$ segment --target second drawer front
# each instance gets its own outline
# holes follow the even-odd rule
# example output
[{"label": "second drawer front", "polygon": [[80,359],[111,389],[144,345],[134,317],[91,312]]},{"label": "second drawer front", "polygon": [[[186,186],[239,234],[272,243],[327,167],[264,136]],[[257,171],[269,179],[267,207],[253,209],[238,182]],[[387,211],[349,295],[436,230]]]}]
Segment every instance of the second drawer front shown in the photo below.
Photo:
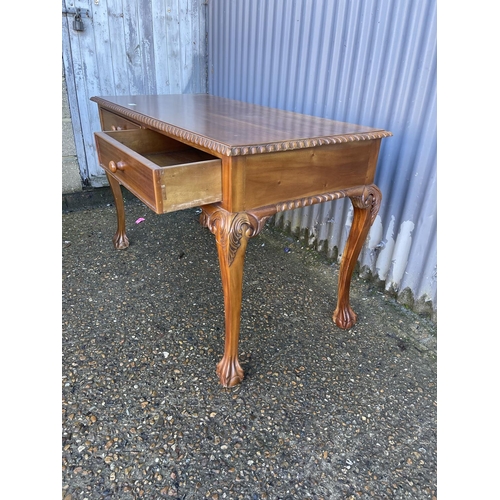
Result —
[{"label": "second drawer front", "polygon": [[[155,132],[143,129],[117,132],[100,132],[95,134],[99,160],[102,168],[158,214],[222,201],[221,160],[216,158],[199,161],[190,161],[190,158],[195,158],[199,152],[179,143],[181,149],[172,150],[172,140],[165,137],[166,150],[163,154],[157,147],[151,154],[141,151],[141,155],[125,144],[143,144],[148,142],[153,134],[160,135]],[[156,140],[162,141],[162,137],[152,137]],[[155,159],[156,163],[149,158]]]},{"label": "second drawer front", "polygon": [[104,109],[100,109],[101,119],[101,124],[102,130],[108,131],[123,130],[127,130],[140,128],[139,125],[123,117],[111,112]]}]

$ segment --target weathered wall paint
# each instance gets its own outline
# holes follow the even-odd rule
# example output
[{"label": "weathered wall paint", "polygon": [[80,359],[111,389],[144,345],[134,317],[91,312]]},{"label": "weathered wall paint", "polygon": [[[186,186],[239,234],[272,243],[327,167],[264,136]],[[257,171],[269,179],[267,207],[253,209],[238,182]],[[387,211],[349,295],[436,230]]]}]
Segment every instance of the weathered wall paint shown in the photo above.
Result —
[{"label": "weathered wall paint", "polygon": [[[421,311],[435,312],[437,308],[436,201],[436,0],[275,0],[209,0],[208,24],[209,91],[214,94],[303,113],[390,130],[395,135],[382,141],[376,180],[383,194],[382,206],[359,259],[363,271],[383,281],[386,289],[395,292],[400,300]],[[281,213],[275,219],[275,223],[290,228],[295,234],[308,234],[309,242],[333,257],[340,257],[346,241],[352,217],[352,208],[348,199]]]},{"label": "weathered wall paint", "polygon": [[[207,87],[206,2],[201,0],[63,0],[62,30],[63,34],[63,62],[65,71],[77,152],[83,183],[96,187],[107,183],[103,170],[99,167],[94,142],[93,132],[100,129],[97,106],[89,100],[91,96],[185,93],[206,93]],[[76,8],[81,8],[85,31],[73,30],[73,14]]]}]

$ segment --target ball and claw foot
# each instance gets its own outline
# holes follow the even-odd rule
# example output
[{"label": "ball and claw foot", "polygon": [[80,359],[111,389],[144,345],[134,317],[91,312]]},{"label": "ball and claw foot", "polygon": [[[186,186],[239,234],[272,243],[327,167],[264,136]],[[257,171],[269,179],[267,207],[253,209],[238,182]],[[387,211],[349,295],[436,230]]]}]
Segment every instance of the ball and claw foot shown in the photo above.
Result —
[{"label": "ball and claw foot", "polygon": [[244,373],[241,367],[237,358],[231,359],[227,359],[223,358],[217,365],[217,374],[223,387],[232,387],[241,383],[244,377]]},{"label": "ball and claw foot", "polygon": [[333,321],[339,328],[347,330],[354,326],[357,320],[357,316],[354,312],[350,306],[340,308],[336,308],[333,314]]},{"label": "ball and claw foot", "polygon": [[113,243],[115,248],[121,250],[125,249],[129,247],[129,241],[126,235],[122,233],[118,232],[117,232],[113,238]]}]

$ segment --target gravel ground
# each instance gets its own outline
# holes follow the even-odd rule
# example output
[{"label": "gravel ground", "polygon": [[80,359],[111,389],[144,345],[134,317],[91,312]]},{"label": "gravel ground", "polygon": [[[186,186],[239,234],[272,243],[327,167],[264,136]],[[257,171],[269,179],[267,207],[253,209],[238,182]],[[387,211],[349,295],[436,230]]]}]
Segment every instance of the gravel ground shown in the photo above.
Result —
[{"label": "gravel ground", "polygon": [[126,200],[127,232],[132,245],[125,251],[114,250],[111,240],[117,226],[114,207],[106,204],[63,211],[62,390],[62,499],[89,499],[326,499],[437,499],[436,442],[436,324],[403,308],[373,284],[353,276],[351,302],[358,315],[358,324],[348,332],[335,327],[331,318],[336,300],[338,267],[268,224],[261,234],[249,242],[245,267],[240,350],[245,376],[243,383],[232,389],[221,388],[214,369],[223,352],[224,332],[222,292],[214,236],[199,225],[197,209],[158,216],[138,201]]}]

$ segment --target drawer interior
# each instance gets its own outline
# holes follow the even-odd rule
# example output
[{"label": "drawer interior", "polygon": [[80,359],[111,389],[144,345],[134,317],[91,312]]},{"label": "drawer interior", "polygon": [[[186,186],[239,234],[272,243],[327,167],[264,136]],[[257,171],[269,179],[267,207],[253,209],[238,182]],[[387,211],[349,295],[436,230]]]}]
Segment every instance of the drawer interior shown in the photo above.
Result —
[{"label": "drawer interior", "polygon": [[180,142],[164,135],[148,129],[135,129],[131,130],[126,130],[106,132],[107,135],[139,154],[160,167],[164,167],[215,159],[216,157]]}]

